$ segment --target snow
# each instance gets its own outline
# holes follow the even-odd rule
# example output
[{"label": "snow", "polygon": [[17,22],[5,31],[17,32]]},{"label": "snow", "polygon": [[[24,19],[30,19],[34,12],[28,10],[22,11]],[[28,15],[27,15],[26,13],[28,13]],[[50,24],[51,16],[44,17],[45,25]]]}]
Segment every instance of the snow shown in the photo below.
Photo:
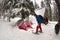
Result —
[{"label": "snow", "polygon": [[[33,18],[29,19],[31,20],[35,23],[32,25],[33,29],[29,29],[28,31],[18,29],[17,25],[16,27],[15,25],[16,21],[20,19],[18,18],[12,19],[11,22],[7,22],[7,21],[0,20],[0,40],[60,40],[60,32],[57,36],[54,31],[54,27],[57,22],[53,21],[51,22],[50,20],[49,23],[47,25],[43,24],[42,25],[43,33],[35,34],[32,33],[32,31],[35,31],[35,26],[36,28],[37,23],[34,17],[35,16],[29,16]],[[34,22],[34,20],[35,20],[35,21]]]},{"label": "snow", "polygon": [[[54,31],[55,25],[57,22],[55,21],[49,21],[49,23],[47,25],[43,24],[42,25],[43,33],[35,34],[32,33],[32,31],[35,32],[35,27],[36,29],[37,24],[36,20],[34,16],[30,15],[30,18],[28,19],[32,20],[33,23],[32,27],[34,28],[28,30],[28,31],[18,29],[18,28],[15,24],[17,21],[18,20],[21,18],[17,18],[11,19],[11,22],[7,22],[7,21],[0,20],[0,40],[60,40],[60,32],[57,36],[55,33],[55,29]],[[40,5],[40,2],[38,0],[37,3],[38,4]],[[43,12],[44,14],[44,11],[41,11],[41,14]],[[39,12],[36,13],[40,13],[40,9]]]},{"label": "snow", "polygon": [[44,8],[34,10],[36,11],[34,12],[38,15],[40,15],[44,17],[45,10],[45,6]]}]

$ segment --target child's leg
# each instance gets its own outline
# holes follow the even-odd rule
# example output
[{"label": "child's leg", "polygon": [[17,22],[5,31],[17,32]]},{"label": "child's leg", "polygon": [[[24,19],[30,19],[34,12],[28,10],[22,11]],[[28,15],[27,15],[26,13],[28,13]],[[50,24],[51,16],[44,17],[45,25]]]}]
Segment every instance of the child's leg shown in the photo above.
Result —
[{"label": "child's leg", "polygon": [[39,25],[37,25],[36,29],[36,33],[38,33],[38,31]]},{"label": "child's leg", "polygon": [[42,32],[42,29],[41,24],[39,24],[40,32]]}]

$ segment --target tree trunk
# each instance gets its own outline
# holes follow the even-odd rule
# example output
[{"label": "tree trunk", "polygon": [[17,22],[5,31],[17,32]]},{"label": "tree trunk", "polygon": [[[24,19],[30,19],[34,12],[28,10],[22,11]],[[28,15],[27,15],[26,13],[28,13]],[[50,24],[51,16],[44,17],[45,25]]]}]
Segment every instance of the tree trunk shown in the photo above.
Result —
[{"label": "tree trunk", "polygon": [[48,18],[51,22],[51,9],[50,4],[50,0],[45,0],[45,6],[47,10],[48,14],[48,17],[50,18]]},{"label": "tree trunk", "polygon": [[55,0],[56,4],[57,4],[58,12],[58,22],[60,25],[60,0]]},{"label": "tree trunk", "polygon": [[59,34],[60,24],[60,0],[55,0],[56,4],[57,4],[58,12],[58,22],[55,26],[55,33],[58,34]]}]

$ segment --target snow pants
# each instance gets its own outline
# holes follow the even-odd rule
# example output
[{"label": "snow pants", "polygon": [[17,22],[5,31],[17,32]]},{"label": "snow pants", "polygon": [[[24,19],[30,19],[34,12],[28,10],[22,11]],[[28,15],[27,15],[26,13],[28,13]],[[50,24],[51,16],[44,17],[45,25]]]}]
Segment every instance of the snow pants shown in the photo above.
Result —
[{"label": "snow pants", "polygon": [[38,30],[39,28],[41,33],[42,31],[41,24],[38,24],[36,28],[36,33],[38,33]]}]

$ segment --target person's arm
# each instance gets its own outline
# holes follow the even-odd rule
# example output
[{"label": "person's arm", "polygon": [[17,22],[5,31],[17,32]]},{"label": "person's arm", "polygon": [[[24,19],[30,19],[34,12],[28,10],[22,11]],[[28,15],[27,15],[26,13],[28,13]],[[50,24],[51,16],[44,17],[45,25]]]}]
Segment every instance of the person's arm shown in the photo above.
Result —
[{"label": "person's arm", "polygon": [[43,19],[43,18],[40,14],[39,16]]}]

